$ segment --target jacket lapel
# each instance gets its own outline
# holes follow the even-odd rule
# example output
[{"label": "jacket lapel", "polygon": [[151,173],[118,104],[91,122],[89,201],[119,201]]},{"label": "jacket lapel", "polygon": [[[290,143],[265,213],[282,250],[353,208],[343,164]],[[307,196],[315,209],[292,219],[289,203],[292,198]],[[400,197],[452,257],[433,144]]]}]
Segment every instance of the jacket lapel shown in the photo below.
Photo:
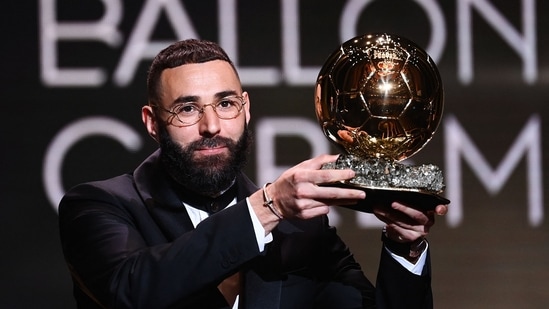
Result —
[{"label": "jacket lapel", "polygon": [[[140,195],[145,202],[150,213],[168,240],[172,240],[193,229],[194,227],[187,213],[175,191],[168,175],[160,165],[158,149],[134,171],[135,184]],[[264,256],[259,256],[251,262],[249,266],[244,271],[244,291],[240,294],[239,307],[247,309],[272,309],[279,308],[281,291],[281,280],[275,275],[272,263],[268,263],[271,267],[261,267],[265,265]],[[241,201],[259,188],[245,176],[241,172],[237,177],[238,186],[237,199]]]},{"label": "jacket lapel", "polygon": [[173,186],[168,175],[160,165],[159,154],[159,150],[157,150],[138,167],[134,173],[135,184],[139,193],[144,201],[151,216],[155,220],[167,239],[171,241],[194,228],[191,220],[177,195],[171,186]]}]

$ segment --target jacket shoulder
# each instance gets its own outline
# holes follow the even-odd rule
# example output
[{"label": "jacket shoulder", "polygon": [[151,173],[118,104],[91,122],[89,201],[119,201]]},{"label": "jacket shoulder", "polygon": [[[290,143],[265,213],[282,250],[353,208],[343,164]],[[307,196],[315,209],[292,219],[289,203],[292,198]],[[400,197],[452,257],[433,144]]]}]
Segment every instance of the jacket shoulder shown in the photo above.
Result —
[{"label": "jacket shoulder", "polygon": [[77,185],[68,190],[60,202],[59,207],[59,213],[61,217],[69,208],[72,209],[84,206],[91,210],[93,208],[103,208],[107,205],[110,207],[118,205],[121,206],[128,205],[132,200],[135,205],[135,200],[139,198],[134,182],[132,174],[125,174],[119,176],[104,180],[88,182]]}]

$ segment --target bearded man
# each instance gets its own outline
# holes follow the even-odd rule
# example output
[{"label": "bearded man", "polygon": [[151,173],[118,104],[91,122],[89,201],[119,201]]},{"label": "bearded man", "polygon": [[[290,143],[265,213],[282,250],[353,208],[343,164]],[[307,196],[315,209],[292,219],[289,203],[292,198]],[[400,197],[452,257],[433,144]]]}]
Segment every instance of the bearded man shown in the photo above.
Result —
[{"label": "bearded man", "polygon": [[[224,51],[214,42],[191,39],[174,44],[161,51],[151,64],[148,79],[148,104],[142,108],[142,119],[149,134],[160,147],[131,173],[79,185],[68,191],[59,206],[60,233],[63,251],[74,283],[74,295],[78,308],[238,308],[257,309],[280,308],[432,308],[429,250],[425,238],[434,221],[434,215],[446,213],[447,207],[441,204],[433,211],[421,211],[416,208],[398,203],[375,206],[372,211],[386,223],[376,286],[367,279],[348,248],[329,224],[327,214],[333,205],[353,205],[369,199],[362,190],[321,186],[317,184],[349,179],[355,175],[352,170],[320,170],[323,164],[334,161],[338,156],[325,154],[305,161],[287,170],[277,179],[258,188],[242,172],[251,139],[248,124],[250,117],[250,96],[242,87],[235,67]],[[392,250],[394,244],[409,250]]]}]

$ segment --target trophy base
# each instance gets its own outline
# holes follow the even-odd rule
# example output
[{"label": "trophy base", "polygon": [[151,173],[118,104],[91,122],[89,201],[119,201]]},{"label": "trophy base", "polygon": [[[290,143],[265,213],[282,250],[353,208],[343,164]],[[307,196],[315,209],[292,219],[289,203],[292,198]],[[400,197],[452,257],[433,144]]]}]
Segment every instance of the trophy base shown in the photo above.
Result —
[{"label": "trophy base", "polygon": [[365,191],[367,196],[365,201],[355,206],[347,206],[345,207],[365,212],[372,212],[372,205],[390,205],[394,200],[421,210],[432,210],[439,204],[449,204],[450,201],[438,195],[444,190],[442,171],[433,164],[415,166],[402,164],[395,161],[379,158],[363,158],[353,155],[341,154],[335,162],[323,165],[321,169],[352,169],[356,172],[355,178],[340,182],[328,183],[322,185],[361,189]]},{"label": "trophy base", "polygon": [[389,206],[393,202],[399,202],[405,205],[424,211],[434,210],[437,205],[446,205],[450,203],[449,200],[439,195],[434,193],[411,189],[379,188],[370,188],[350,183],[342,182],[336,182],[332,183],[326,183],[322,186],[328,186],[358,189],[365,191],[366,195],[366,199],[354,205],[344,205],[340,206],[361,212],[372,213],[374,205]]}]

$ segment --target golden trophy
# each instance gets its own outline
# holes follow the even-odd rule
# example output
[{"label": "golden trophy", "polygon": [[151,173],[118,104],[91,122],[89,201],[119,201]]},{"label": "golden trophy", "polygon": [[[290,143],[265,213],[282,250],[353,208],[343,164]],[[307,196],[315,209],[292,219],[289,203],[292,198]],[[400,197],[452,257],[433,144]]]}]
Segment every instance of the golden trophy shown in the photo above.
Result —
[{"label": "golden trophy", "polygon": [[433,164],[411,165],[400,163],[422,149],[432,138],[441,120],[443,111],[443,84],[436,65],[426,52],[410,40],[392,34],[376,33],[355,37],[345,42],[329,56],[319,73],[315,88],[315,104],[316,116],[325,136],[344,151],[335,162],[323,165],[322,169],[353,169],[357,175],[352,179],[323,185],[360,188],[366,191],[367,197],[365,202],[349,208],[370,213],[372,204],[397,201],[422,209],[433,209],[437,205],[450,203],[441,194],[444,188],[442,171]]}]

